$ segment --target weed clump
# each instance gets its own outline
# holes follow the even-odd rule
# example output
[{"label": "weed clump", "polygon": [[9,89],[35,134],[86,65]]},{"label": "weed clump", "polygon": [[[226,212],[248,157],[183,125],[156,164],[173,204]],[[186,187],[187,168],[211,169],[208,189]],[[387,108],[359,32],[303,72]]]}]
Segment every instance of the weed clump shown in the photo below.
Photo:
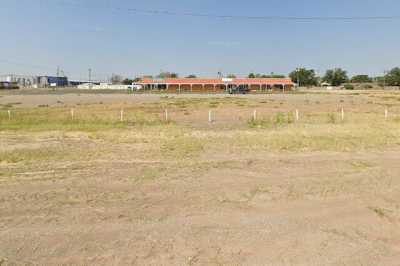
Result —
[{"label": "weed clump", "polygon": [[333,113],[328,113],[327,117],[328,119],[328,123],[332,124],[336,124],[337,120],[336,115]]},{"label": "weed clump", "polygon": [[278,112],[276,115],[271,118],[267,119],[259,119],[255,120],[253,117],[248,123],[248,124],[250,128],[267,128],[278,127],[283,126],[288,124],[292,124],[296,121],[295,120],[294,114],[290,112],[286,114],[282,112]]},{"label": "weed clump", "polygon": [[282,125],[286,122],[286,118],[284,113],[280,112],[278,112],[275,116],[275,125]]}]

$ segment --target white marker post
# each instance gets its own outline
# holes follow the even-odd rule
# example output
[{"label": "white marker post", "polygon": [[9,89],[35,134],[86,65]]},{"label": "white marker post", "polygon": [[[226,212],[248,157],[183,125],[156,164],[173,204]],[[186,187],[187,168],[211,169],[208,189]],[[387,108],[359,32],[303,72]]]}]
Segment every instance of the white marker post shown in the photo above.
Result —
[{"label": "white marker post", "polygon": [[388,120],[388,109],[386,106],[385,111],[385,120]]},{"label": "white marker post", "polygon": [[341,118],[343,122],[345,118],[345,116],[344,107],[343,109],[342,107],[341,112]]},{"label": "white marker post", "polygon": [[256,121],[257,119],[257,110],[254,110],[253,115],[253,120]]},{"label": "white marker post", "polygon": [[299,110],[297,109],[296,108],[295,113],[296,120],[298,123],[299,119]]},{"label": "white marker post", "polygon": [[71,112],[71,120],[74,120],[74,110],[72,107]]},{"label": "white marker post", "polygon": [[210,109],[209,112],[209,123],[212,123],[213,121],[212,115],[212,111]]},{"label": "white marker post", "polygon": [[8,117],[10,121],[11,119],[11,112],[12,111],[8,110]]},{"label": "white marker post", "polygon": [[123,122],[124,120],[124,109],[121,109],[120,114],[120,121]]},{"label": "white marker post", "polygon": [[167,123],[169,119],[168,115],[168,111],[169,110],[165,109],[165,120]]}]

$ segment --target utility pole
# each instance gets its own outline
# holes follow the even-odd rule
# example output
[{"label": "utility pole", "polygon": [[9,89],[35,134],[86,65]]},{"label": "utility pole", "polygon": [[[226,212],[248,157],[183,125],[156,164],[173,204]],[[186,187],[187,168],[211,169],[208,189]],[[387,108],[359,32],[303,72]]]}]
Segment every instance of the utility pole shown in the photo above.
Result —
[{"label": "utility pole", "polygon": [[384,79],[383,90],[385,90],[386,84],[386,78],[387,72],[388,71],[384,70],[384,74],[383,79]]},{"label": "utility pole", "polygon": [[299,78],[300,74],[300,68],[297,68],[297,78],[298,88],[300,88],[300,76]]},{"label": "utility pole", "polygon": [[60,68],[61,67],[57,66],[57,77],[60,77]]},{"label": "utility pole", "polygon": [[90,68],[88,70],[89,86],[90,90],[92,87],[91,77],[92,75],[92,69]]}]

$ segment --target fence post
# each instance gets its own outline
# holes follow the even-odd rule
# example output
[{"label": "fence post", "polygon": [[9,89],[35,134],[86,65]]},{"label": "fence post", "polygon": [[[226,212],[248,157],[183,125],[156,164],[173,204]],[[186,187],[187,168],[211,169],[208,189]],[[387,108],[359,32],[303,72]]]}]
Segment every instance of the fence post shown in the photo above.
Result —
[{"label": "fence post", "polygon": [[298,123],[299,119],[299,110],[297,109],[296,108],[295,113],[296,120]]},{"label": "fence post", "polygon": [[165,120],[167,123],[169,119],[168,115],[168,111],[169,110],[165,109]]},{"label": "fence post", "polygon": [[74,120],[74,110],[72,107],[71,112],[71,119]]},{"label": "fence post", "polygon": [[388,120],[388,109],[386,106],[385,111],[385,120]]},{"label": "fence post", "polygon": [[10,121],[11,119],[11,112],[12,111],[8,110],[8,117]]},{"label": "fence post", "polygon": [[213,121],[212,115],[212,111],[210,109],[209,112],[209,123],[212,123]]},{"label": "fence post", "polygon": [[124,109],[121,109],[120,116],[120,121],[123,122],[124,120]]},{"label": "fence post", "polygon": [[345,118],[345,116],[344,107],[343,109],[342,107],[341,112],[341,118],[343,122]]},{"label": "fence post", "polygon": [[257,119],[257,110],[254,110],[253,116],[253,120],[256,121]]}]

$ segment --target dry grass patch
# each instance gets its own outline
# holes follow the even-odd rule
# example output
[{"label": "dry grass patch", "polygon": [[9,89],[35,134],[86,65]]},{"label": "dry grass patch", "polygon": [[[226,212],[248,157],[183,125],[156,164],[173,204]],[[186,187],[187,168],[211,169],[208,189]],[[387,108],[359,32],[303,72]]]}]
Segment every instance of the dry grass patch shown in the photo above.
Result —
[{"label": "dry grass patch", "polygon": [[8,151],[0,151],[0,162],[7,163],[31,162],[36,161],[50,161],[59,160],[67,157],[67,151],[62,149],[52,148],[39,148],[35,149],[20,149]]},{"label": "dry grass patch", "polygon": [[[113,129],[123,129],[132,126],[155,125],[159,125],[164,123],[159,116],[158,112],[156,113],[138,109],[137,107],[128,107],[92,105],[82,106],[77,108],[73,108],[73,116],[70,108],[52,108],[46,107],[40,108],[16,109],[11,111],[11,119],[9,119],[7,112],[0,112],[0,130],[27,131],[49,131],[53,130],[74,131],[101,131]],[[121,121],[121,109],[124,109],[123,121]]]}]

